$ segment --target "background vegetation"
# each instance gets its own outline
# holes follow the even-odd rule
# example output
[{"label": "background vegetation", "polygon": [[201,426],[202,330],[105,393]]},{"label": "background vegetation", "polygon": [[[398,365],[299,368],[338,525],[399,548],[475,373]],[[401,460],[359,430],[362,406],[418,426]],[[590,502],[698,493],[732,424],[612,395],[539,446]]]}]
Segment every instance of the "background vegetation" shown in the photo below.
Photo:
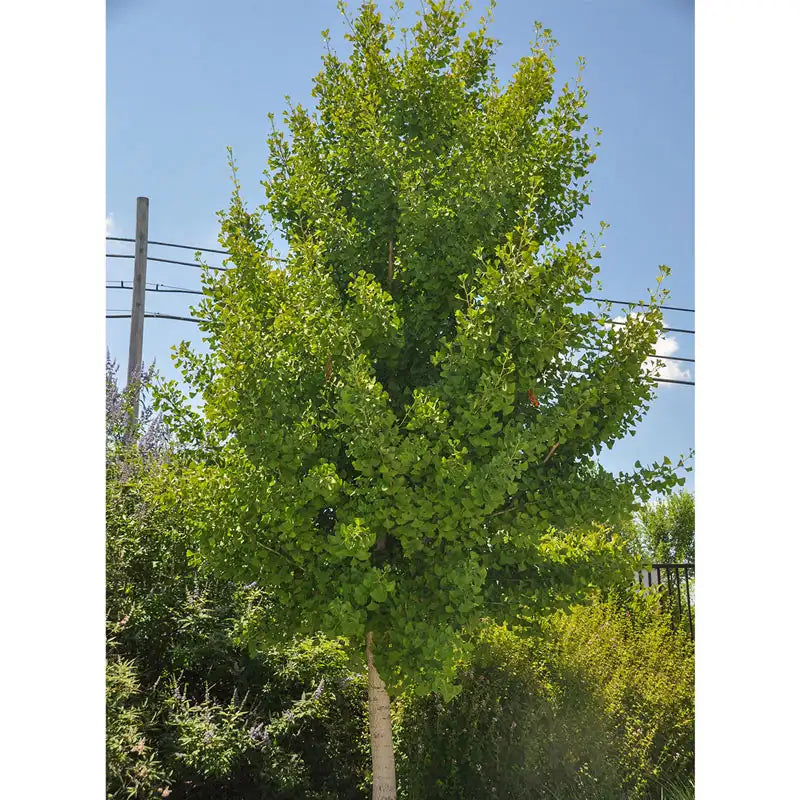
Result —
[{"label": "background vegetation", "polygon": [[[147,410],[137,445],[124,444],[125,404],[116,387],[113,365],[109,365],[107,508],[107,782],[109,798],[366,798],[369,794],[369,747],[366,725],[366,686],[364,674],[351,668],[342,644],[320,637],[298,639],[280,648],[254,646],[253,632],[280,623],[280,611],[259,588],[217,580],[192,563],[193,543],[160,490],[159,466],[168,456],[163,429]],[[689,785],[693,774],[693,645],[681,631],[674,632],[656,599],[623,592],[545,619],[537,637],[522,639],[506,628],[487,625],[477,640],[472,658],[458,667],[462,692],[447,704],[440,695],[400,697],[395,714],[399,796],[406,798],[657,798],[665,785]]]},{"label": "background vegetation", "polygon": [[681,563],[685,562],[694,563],[695,557],[695,511],[694,492],[681,491],[667,496],[664,500],[651,503],[637,513],[631,526],[632,539],[637,543],[643,553],[655,562]]}]

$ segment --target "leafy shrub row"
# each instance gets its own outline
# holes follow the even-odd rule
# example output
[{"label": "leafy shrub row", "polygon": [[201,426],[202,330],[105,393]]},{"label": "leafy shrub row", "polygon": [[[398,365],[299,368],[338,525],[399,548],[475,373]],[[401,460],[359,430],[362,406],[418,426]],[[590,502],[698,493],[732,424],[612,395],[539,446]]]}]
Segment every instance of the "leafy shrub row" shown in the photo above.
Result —
[{"label": "leafy shrub row", "polygon": [[[249,652],[244,631],[254,618],[271,614],[268,602],[255,587],[238,587],[204,577],[190,565],[180,530],[160,509],[145,479],[110,475],[108,519],[108,604],[110,645],[108,675],[108,797],[358,798],[368,796],[368,743],[365,726],[365,677],[352,671],[339,644],[324,639],[302,640],[285,647]],[[526,640],[505,629],[488,625],[461,677],[462,693],[448,704],[438,696],[400,698],[396,701],[398,768],[401,795],[409,800],[443,798],[652,797],[662,782],[689,778],[693,768],[693,647],[651,600],[631,598],[621,602],[604,602],[549,617],[539,637]]]},{"label": "leafy shrub row", "polygon": [[[366,678],[348,661],[339,643],[321,638],[300,640],[278,647],[252,647],[252,630],[280,626],[280,612],[256,586],[239,586],[205,575],[191,563],[192,545],[174,512],[163,503],[157,480],[158,449],[128,447],[115,435],[109,450],[107,482],[107,798],[193,798],[347,800],[369,796],[369,744],[366,727]],[[395,703],[399,795],[407,800],[493,798],[567,798],[579,800],[660,797],[659,788],[668,783],[688,785],[693,773],[693,645],[681,631],[672,632],[669,618],[651,598],[632,595],[553,615],[544,621],[540,636],[527,639],[488,623],[471,660],[460,669],[461,694],[447,704],[437,695],[398,698]]]},{"label": "leafy shrub row", "polygon": [[660,788],[672,782],[685,783],[693,776],[694,728],[693,644],[681,631],[673,632],[668,617],[653,599],[630,596],[624,602],[608,601],[554,615],[545,622],[543,636],[525,640],[502,628],[489,626],[482,636],[470,665],[462,670],[463,691],[453,702],[444,705],[437,696],[401,701],[399,719],[402,741],[400,770],[407,800],[453,800],[479,797],[524,798],[636,799],[660,796]]},{"label": "leafy shrub row", "polygon": [[109,459],[107,498],[107,793],[109,798],[254,798],[328,800],[362,797],[367,773],[368,741],[365,736],[364,679],[352,673],[339,644],[321,639],[298,641],[287,647],[250,653],[243,639],[243,628],[255,612],[269,607],[256,587],[241,587],[206,576],[190,565],[190,543],[169,511],[162,507],[145,458],[129,449],[122,459]]}]

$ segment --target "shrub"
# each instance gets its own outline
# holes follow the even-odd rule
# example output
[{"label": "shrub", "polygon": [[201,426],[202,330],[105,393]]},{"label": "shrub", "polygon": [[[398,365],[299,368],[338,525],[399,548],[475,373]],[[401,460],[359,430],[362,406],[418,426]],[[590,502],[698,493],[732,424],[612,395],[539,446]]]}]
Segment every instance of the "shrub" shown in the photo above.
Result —
[{"label": "shrub", "polygon": [[626,602],[599,604],[579,609],[571,617],[555,616],[552,621],[557,658],[563,674],[562,685],[569,686],[567,676],[578,675],[592,687],[592,695],[613,728],[612,753],[618,766],[620,786],[631,798],[654,794],[663,782],[684,781],[694,774],[694,645],[682,629],[673,631],[668,611],[663,611],[655,597],[635,596]]},{"label": "shrub", "polygon": [[109,800],[157,798],[168,796],[171,776],[157,757],[147,724],[147,700],[141,691],[135,666],[132,661],[113,656],[107,660],[106,671],[107,688],[106,723],[106,758],[107,796]]},{"label": "shrub", "polygon": [[693,772],[693,646],[681,632],[673,634],[668,619],[651,600],[631,596],[624,602],[603,602],[550,617],[539,640],[525,642],[506,629],[490,626],[480,638],[471,663],[462,670],[463,691],[448,705],[438,697],[404,700],[400,713],[401,756],[397,765],[405,800],[458,800],[478,797],[534,800],[538,798],[628,798],[659,797],[659,787],[668,781],[686,781]]},{"label": "shrub", "polygon": [[243,587],[205,575],[191,563],[192,544],[174,511],[164,503],[158,482],[157,461],[133,448],[116,445],[107,472],[107,624],[110,636],[107,687],[108,741],[108,791],[110,799],[170,796],[170,800],[219,798],[341,800],[361,798],[367,773],[368,740],[365,735],[365,680],[350,673],[341,644],[322,639],[298,640],[285,647],[250,651],[247,644],[254,630],[276,624],[270,598],[253,587]]}]

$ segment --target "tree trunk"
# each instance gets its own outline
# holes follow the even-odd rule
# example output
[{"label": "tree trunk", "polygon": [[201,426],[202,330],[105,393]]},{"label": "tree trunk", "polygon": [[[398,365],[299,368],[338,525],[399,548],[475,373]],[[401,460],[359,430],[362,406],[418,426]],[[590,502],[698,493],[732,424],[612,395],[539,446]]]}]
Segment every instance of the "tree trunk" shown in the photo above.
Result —
[{"label": "tree trunk", "polygon": [[384,683],[374,665],[372,648],[373,634],[368,631],[366,639],[368,674],[368,699],[373,781],[372,800],[396,800],[396,781],[390,710],[390,699]]}]

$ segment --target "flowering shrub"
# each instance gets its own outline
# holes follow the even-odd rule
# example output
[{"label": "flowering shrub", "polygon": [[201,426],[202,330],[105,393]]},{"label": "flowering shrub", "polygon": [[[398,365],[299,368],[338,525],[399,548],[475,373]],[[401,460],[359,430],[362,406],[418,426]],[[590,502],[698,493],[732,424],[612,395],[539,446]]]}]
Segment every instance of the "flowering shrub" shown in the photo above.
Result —
[{"label": "flowering shrub", "polygon": [[174,731],[177,748],[176,759],[204,778],[217,778],[229,775],[237,760],[251,748],[268,742],[268,738],[250,736],[245,723],[248,714],[233,696],[225,705],[215,702],[207,685],[202,701],[196,703],[180,691],[177,681],[173,679],[173,689],[165,704],[168,710],[167,723]]},{"label": "flowering shrub", "polygon": [[[367,740],[365,734],[364,679],[350,674],[341,647],[326,640],[301,640],[289,646],[250,654],[241,636],[255,603],[264,618],[273,616],[258,590],[241,588],[204,577],[190,565],[179,529],[154,502],[145,476],[137,483],[111,484],[108,519],[108,627],[116,655],[107,686],[110,752],[108,778],[108,797],[154,798],[154,791],[168,788],[172,800],[214,798],[358,798],[366,775]],[[136,674],[136,686],[120,696],[121,664],[129,677]],[[130,750],[144,737],[146,747],[141,754]],[[147,736],[143,732],[143,707],[147,707]]]},{"label": "flowering shrub", "polygon": [[141,424],[132,438],[129,434],[125,394],[117,390],[115,366],[109,361],[106,518],[106,604],[108,639],[107,707],[107,794],[114,799],[168,797],[172,800],[211,800],[219,797],[326,800],[360,798],[367,771],[368,740],[365,734],[364,679],[351,673],[340,644],[323,639],[298,640],[283,648],[249,648],[260,629],[274,627],[278,617],[269,597],[255,585],[241,586],[204,574],[192,561],[193,543],[174,508],[165,502],[159,479],[159,467],[169,455],[165,431],[144,405]]},{"label": "flowering shrub", "polygon": [[107,686],[106,729],[106,761],[108,800],[161,798],[169,795],[170,774],[163,766],[154,749],[154,744],[147,723],[147,700],[141,691],[134,663],[113,655],[107,662],[106,673]]},{"label": "flowering shrub", "polygon": [[132,425],[131,414],[134,387],[121,390],[118,385],[118,374],[119,366],[107,352],[106,363],[106,443],[109,457],[113,457],[118,449],[131,440],[140,453],[150,455],[164,453],[168,440],[168,432],[160,415],[155,412],[149,400],[149,390],[156,376],[155,364],[143,370],[138,382],[140,393],[140,406],[138,419]]}]

